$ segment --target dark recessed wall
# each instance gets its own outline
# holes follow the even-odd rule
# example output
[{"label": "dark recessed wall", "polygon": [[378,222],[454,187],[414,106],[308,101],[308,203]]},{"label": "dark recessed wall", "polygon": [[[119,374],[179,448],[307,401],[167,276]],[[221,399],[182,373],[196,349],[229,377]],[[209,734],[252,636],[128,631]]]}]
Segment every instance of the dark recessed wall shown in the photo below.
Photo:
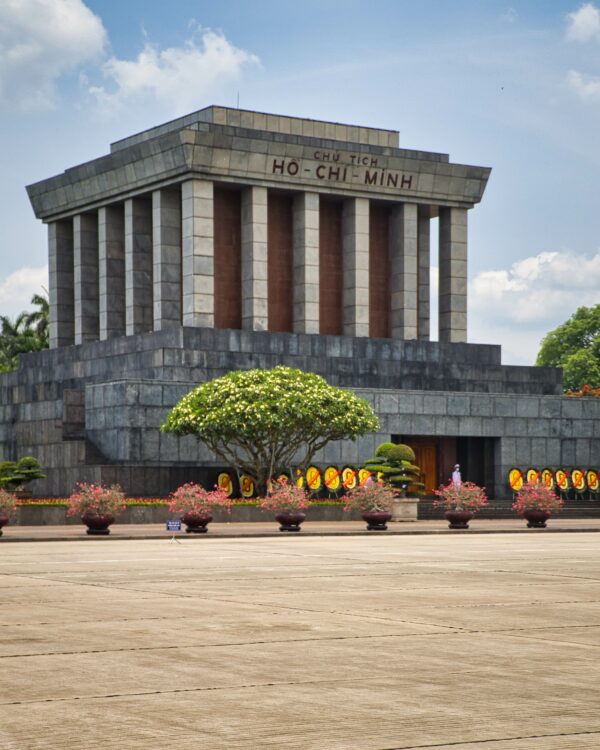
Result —
[{"label": "dark recessed wall", "polygon": [[371,202],[370,206],[369,265],[369,336],[382,338],[391,337],[390,316],[390,270],[389,247],[389,210],[387,206]]},{"label": "dark recessed wall", "polygon": [[276,193],[269,191],[268,198],[268,330],[278,332],[293,332],[293,327],[293,198],[290,194]]},{"label": "dark recessed wall", "polygon": [[319,234],[320,247],[319,252],[319,300],[320,334],[341,335],[343,331],[343,258],[342,235],[342,203],[321,196],[320,203]]},{"label": "dark recessed wall", "polygon": [[242,329],[241,319],[241,193],[237,191],[215,188],[214,193],[214,274],[215,296],[215,328]]}]

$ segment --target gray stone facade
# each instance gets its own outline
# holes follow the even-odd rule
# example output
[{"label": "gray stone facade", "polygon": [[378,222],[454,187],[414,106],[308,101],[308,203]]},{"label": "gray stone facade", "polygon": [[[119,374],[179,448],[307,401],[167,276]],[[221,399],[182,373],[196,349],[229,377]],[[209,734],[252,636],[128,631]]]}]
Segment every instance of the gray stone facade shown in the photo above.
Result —
[{"label": "gray stone facade", "polygon": [[323,374],[330,383],[351,388],[370,401],[381,419],[381,431],[353,442],[330,444],[318,458],[321,463],[357,463],[372,453],[376,444],[394,435],[449,436],[492,439],[494,456],[493,492],[499,497],[507,496],[506,474],[513,465],[575,467],[593,465],[600,453],[600,402],[575,400],[561,395],[560,372],[550,368],[502,367],[498,346],[426,342],[176,327],[159,333],[124,337],[27,355],[18,371],[0,376],[0,452],[7,457],[35,454],[48,470],[48,478],[35,484],[38,495],[67,495],[75,481],[120,481],[129,492],[141,495],[167,494],[181,480],[199,476],[199,469],[215,466],[214,458],[192,438],[176,438],[158,431],[169,409],[193,386],[234,369],[253,367],[268,368],[280,363]]},{"label": "gray stone facade", "polygon": [[[508,497],[506,474],[512,466],[597,468],[600,461],[600,403],[562,397],[560,370],[503,366],[498,346],[467,344],[467,212],[481,200],[490,169],[451,163],[448,155],[400,148],[398,132],[212,107],[114,143],[109,154],[27,188],[35,212],[49,227],[51,350],[23,357],[18,371],[0,376],[0,458],[36,455],[49,475],[35,484],[36,495],[67,496],[76,481],[119,482],[130,495],[165,495],[187,479],[210,481],[218,462],[192,438],[179,439],[158,430],[170,408],[193,386],[234,369],[287,365],[323,374],[330,383],[354,389],[372,403],[381,420],[381,431],[352,443],[330,444],[317,459],[320,463],[357,464],[372,454],[377,443],[388,439],[448,439],[497,498]],[[270,216],[270,193],[289,198],[289,240],[280,240],[293,270],[290,324],[284,333],[269,329],[269,238],[285,236],[286,214]],[[371,203],[384,206],[390,221],[383,234],[389,265],[389,338],[371,338]],[[338,335],[324,335],[330,309],[320,296],[324,242],[336,242],[335,226],[324,227],[320,205],[326,198],[339,214],[340,302]],[[215,276],[216,252],[227,252],[228,262],[236,262],[235,237],[239,235],[239,329],[215,329],[215,309],[224,280]],[[440,342],[430,341],[429,277],[431,218],[439,217],[440,263],[439,306]],[[216,246],[215,227],[225,191],[239,192],[239,233],[232,232],[225,249]],[[272,236],[270,221],[280,221]]]}]

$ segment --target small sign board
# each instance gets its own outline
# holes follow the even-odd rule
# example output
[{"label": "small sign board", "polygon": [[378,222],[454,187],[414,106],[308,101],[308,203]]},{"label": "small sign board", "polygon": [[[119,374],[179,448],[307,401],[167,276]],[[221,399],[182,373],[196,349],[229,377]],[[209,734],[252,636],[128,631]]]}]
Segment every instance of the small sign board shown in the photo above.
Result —
[{"label": "small sign board", "polygon": [[166,530],[169,531],[180,531],[181,529],[181,520],[167,520],[166,523]]}]

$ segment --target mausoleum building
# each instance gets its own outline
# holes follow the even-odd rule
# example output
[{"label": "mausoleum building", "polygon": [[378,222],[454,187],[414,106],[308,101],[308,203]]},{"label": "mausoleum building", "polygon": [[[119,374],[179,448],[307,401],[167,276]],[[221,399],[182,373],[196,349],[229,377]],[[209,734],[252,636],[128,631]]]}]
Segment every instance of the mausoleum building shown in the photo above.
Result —
[{"label": "mausoleum building", "polygon": [[[482,198],[490,169],[451,162],[448,155],[400,148],[398,132],[212,106],[112,144],[109,154],[27,187],[35,215],[48,225],[51,350],[23,357],[18,371],[0,376],[0,456],[36,455],[47,470],[47,479],[38,481],[38,491],[48,495],[68,495],[75,480],[119,482],[129,494],[167,494],[182,480],[207,478],[219,465],[196,441],[158,432],[169,409],[192,386],[233,369],[284,364],[321,373],[332,383],[352,388],[372,402],[381,420],[381,432],[352,443],[331,444],[318,459],[321,464],[356,464],[370,455],[377,442],[402,439],[415,446],[430,489],[446,478],[457,460],[468,478],[485,483],[496,497],[508,496],[507,471],[513,466],[598,468],[600,453],[600,405],[562,397],[560,370],[502,366],[499,346],[467,343],[468,214]],[[438,341],[430,341],[430,246],[432,218],[439,232]]]}]

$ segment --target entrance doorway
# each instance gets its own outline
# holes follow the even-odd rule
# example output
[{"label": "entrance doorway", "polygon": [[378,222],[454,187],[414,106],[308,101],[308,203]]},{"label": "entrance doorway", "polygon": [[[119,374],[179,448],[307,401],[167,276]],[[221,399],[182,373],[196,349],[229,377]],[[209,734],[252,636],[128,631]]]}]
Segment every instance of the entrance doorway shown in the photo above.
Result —
[{"label": "entrance doorway", "polygon": [[410,444],[415,453],[415,464],[421,469],[422,475],[421,481],[425,484],[424,490],[426,494],[433,494],[433,492],[438,486],[438,452],[439,448],[437,440],[429,440],[424,439],[417,441],[413,440]]},{"label": "entrance doorway", "polygon": [[421,469],[426,495],[432,495],[433,491],[450,480],[455,463],[460,464],[463,481],[471,481],[487,487],[489,496],[492,497],[494,478],[494,448],[495,438],[469,437],[449,437],[398,435],[392,435],[391,440],[395,443],[403,443],[412,447],[415,453],[415,464]]}]

